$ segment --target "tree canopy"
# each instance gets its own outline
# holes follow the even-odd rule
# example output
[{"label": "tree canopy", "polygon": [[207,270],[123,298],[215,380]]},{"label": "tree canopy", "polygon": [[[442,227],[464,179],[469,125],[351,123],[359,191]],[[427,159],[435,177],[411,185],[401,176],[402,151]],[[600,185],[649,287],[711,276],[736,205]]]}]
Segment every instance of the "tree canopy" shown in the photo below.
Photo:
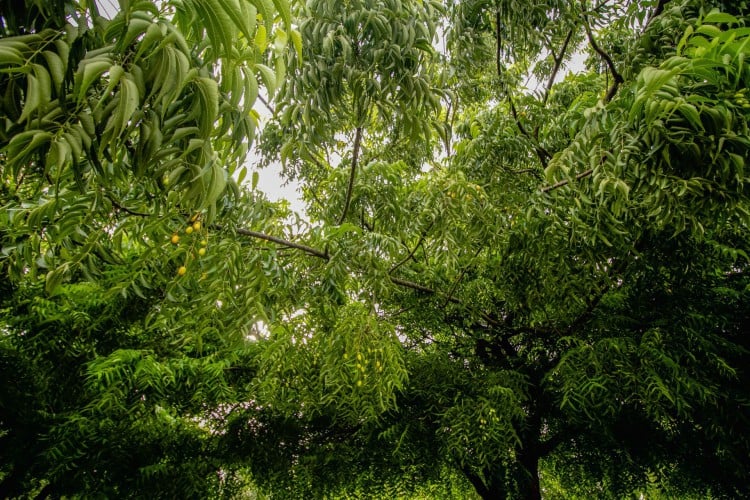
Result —
[{"label": "tree canopy", "polygon": [[[578,498],[663,497],[730,498],[748,496],[750,444],[750,308],[748,153],[750,9],[744,2],[698,0],[562,1],[236,0],[120,0],[117,12],[104,11],[98,2],[19,0],[0,5],[0,374],[0,496],[364,498]],[[280,161],[285,178],[299,182],[305,212],[297,213],[258,190],[258,168]],[[585,57],[585,69],[568,72],[572,59]]]}]

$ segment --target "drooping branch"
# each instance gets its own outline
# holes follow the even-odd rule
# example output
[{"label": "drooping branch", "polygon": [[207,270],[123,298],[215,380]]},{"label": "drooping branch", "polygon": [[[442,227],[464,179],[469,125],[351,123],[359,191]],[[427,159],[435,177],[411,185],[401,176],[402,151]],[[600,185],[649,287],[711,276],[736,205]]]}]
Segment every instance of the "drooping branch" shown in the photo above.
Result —
[{"label": "drooping branch", "polygon": [[344,209],[338,223],[339,226],[344,222],[348,212],[351,201],[356,175],[363,128],[360,126],[356,129],[353,147],[351,168],[345,202]]},{"label": "drooping branch", "polygon": [[150,217],[151,214],[135,211],[128,208],[123,205],[118,201],[110,194],[106,193],[105,195],[115,209],[126,213],[133,216],[144,217]]},{"label": "drooping branch", "polygon": [[609,70],[613,77],[613,82],[604,99],[605,104],[613,98],[617,91],[620,84],[624,83],[624,79],[618,71],[612,59],[598,44],[595,39],[587,20],[585,20],[584,25],[590,45],[598,55],[599,54],[607,65]]}]

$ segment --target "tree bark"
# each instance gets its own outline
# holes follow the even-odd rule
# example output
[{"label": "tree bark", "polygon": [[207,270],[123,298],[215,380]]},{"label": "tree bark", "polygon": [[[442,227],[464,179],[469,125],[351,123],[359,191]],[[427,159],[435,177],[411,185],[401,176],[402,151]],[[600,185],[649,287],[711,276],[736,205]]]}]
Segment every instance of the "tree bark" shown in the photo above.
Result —
[{"label": "tree bark", "polygon": [[526,500],[541,500],[541,493],[538,467],[539,463],[539,457],[535,454],[521,455],[519,461],[522,466],[521,474],[524,476],[519,479],[519,498]]}]

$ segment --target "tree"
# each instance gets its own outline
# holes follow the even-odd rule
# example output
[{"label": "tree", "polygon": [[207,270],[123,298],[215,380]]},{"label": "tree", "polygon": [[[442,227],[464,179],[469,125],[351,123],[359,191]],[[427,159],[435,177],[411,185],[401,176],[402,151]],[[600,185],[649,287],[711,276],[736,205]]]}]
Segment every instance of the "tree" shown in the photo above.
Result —
[{"label": "tree", "polygon": [[[42,447],[3,462],[2,488],[16,492],[129,494],[154,489],[162,495],[231,493],[233,477],[280,496],[399,495],[464,496],[470,488],[483,498],[624,496],[640,490],[675,495],[743,496],[747,494],[748,421],[747,318],[748,203],[744,172],[748,143],[746,6],[692,0],[626,3],[511,2],[411,3],[365,0],[339,6],[329,1],[295,5],[296,35],[285,13],[276,29],[277,50],[269,56],[265,39],[272,25],[243,26],[250,3],[204,10],[197,1],[150,13],[187,40],[175,46],[196,70],[180,97],[160,96],[159,64],[143,71],[143,82],[133,111],[127,83],[112,83],[112,63],[88,81],[85,62],[65,77],[74,104],[87,92],[97,140],[73,156],[65,127],[45,129],[39,113],[60,105],[45,97],[46,50],[22,49],[18,25],[42,38],[47,23],[65,22],[32,3],[24,23],[4,13],[7,89],[2,234],[5,272],[13,278],[4,321],[3,368],[8,374],[28,365],[29,382],[8,386],[2,420],[6,443],[30,442]],[[218,166],[239,161],[252,126],[245,119],[255,91],[238,84],[254,67],[277,95],[259,147],[303,183],[308,219],[299,218],[250,187],[225,197]],[[125,11],[121,20],[81,22],[92,40],[128,54],[117,62],[152,64],[147,26]],[[578,46],[589,52],[589,71],[558,81],[557,76]],[[77,333],[78,342],[58,349],[51,327]],[[89,449],[101,450],[102,478],[91,474]],[[523,79],[531,71],[542,84],[538,92],[523,91]],[[171,490],[159,479],[188,477],[186,490]],[[23,389],[48,384],[43,405]],[[171,138],[149,155],[141,150],[158,135]],[[76,318],[72,311],[105,318],[92,326]],[[209,42],[201,45],[198,18],[207,20]],[[45,420],[46,406],[65,413],[60,422]],[[124,297],[109,309],[92,296]],[[275,73],[260,63],[270,56],[277,64]],[[63,462],[73,474],[48,469]],[[50,269],[41,291],[39,269]],[[282,50],[288,37],[297,50]]]}]

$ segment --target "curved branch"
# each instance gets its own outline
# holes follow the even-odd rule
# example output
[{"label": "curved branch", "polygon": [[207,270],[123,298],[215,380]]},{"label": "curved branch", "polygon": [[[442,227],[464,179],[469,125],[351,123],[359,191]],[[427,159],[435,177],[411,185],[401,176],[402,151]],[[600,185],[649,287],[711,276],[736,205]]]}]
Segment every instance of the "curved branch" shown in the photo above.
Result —
[{"label": "curved branch", "polygon": [[613,82],[604,99],[605,104],[613,98],[617,91],[620,84],[624,83],[624,79],[617,70],[611,57],[602,49],[599,46],[595,40],[592,31],[586,19],[584,25],[590,45],[602,58],[608,66],[609,70],[613,77]]},{"label": "curved branch", "polygon": [[427,234],[434,224],[434,219],[422,233],[417,243],[413,248],[408,254],[407,256],[397,263],[389,270],[389,274],[392,273],[400,267],[411,259],[423,243],[425,239]]},{"label": "curved branch", "polygon": [[362,135],[362,126],[356,128],[356,130],[353,148],[351,169],[343,213],[338,221],[338,225],[341,225],[345,220],[351,201],[353,188],[354,186],[357,168],[360,147]]}]

